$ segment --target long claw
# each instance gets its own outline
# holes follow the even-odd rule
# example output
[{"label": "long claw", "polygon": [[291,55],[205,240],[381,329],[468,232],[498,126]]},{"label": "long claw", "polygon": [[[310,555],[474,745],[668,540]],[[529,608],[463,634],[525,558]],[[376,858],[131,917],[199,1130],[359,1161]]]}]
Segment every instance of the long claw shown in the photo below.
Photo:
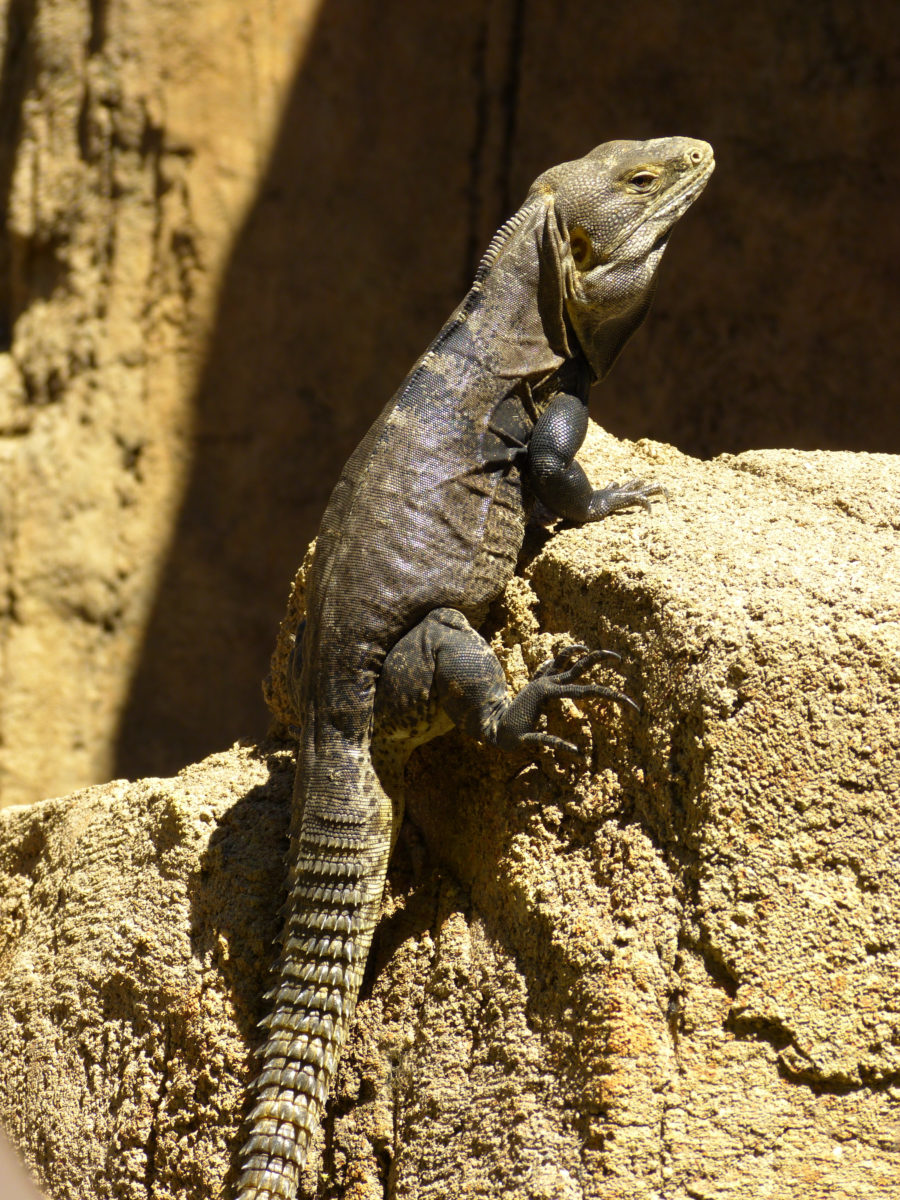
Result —
[{"label": "long claw", "polygon": [[621,704],[630,706],[639,716],[642,711],[641,707],[637,703],[624,693],[611,690],[607,698],[612,699]]},{"label": "long claw", "polygon": [[605,685],[599,684],[585,683],[587,684],[573,684],[556,694],[561,698],[577,699],[583,697],[599,697],[613,700],[617,702],[631,706],[636,712],[640,713],[640,708],[633,700],[624,693]]},{"label": "long claw", "polygon": [[575,744],[551,734],[539,732],[531,732],[522,736],[521,742],[526,745],[551,749],[563,752],[579,758],[585,758],[584,754]]},{"label": "long claw", "polygon": [[[570,677],[577,678],[572,672],[582,673],[595,663],[605,658],[610,658],[621,662],[621,655],[615,651],[603,649],[590,650],[585,644],[572,644],[565,647],[553,657],[544,661],[534,674],[533,679],[552,675],[562,682]],[[570,659],[576,654],[582,656],[568,665]]]},{"label": "long claw", "polygon": [[552,681],[556,684],[564,686],[575,682],[593,666],[607,656],[603,650],[595,650],[581,657],[567,669],[552,676]]}]

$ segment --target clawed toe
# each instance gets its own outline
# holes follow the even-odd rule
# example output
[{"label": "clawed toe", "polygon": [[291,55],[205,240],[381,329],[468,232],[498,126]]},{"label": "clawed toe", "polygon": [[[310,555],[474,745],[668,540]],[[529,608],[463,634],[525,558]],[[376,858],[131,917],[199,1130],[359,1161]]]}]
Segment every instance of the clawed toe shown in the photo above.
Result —
[{"label": "clawed toe", "polygon": [[524,745],[531,747],[538,747],[550,749],[580,759],[586,758],[586,754],[573,743],[551,734],[540,732],[533,732],[523,735],[521,740]]},{"label": "clawed toe", "polygon": [[586,697],[590,697],[610,699],[622,704],[626,704],[632,707],[636,712],[640,712],[639,706],[624,693],[602,684],[596,683],[571,683],[560,687],[555,693],[557,698],[566,698],[575,700]]},{"label": "clawed toe", "polygon": [[535,673],[533,678],[551,677],[556,682],[564,683],[575,679],[596,663],[607,657],[621,661],[621,655],[615,651],[603,649],[590,650],[585,644],[572,644],[565,647],[553,657],[546,660]]},{"label": "clawed toe", "polygon": [[581,682],[582,677],[595,665],[602,660],[611,658],[620,661],[622,656],[614,651],[602,649],[589,650],[587,646],[575,643],[567,646],[552,658],[543,663],[533,677],[532,683],[540,678],[549,694],[557,698],[575,699],[588,696],[607,698],[629,706],[639,713],[641,708],[629,697],[620,691],[599,683]]},{"label": "clawed toe", "polygon": [[595,650],[583,655],[579,658],[566,669],[553,673],[551,677],[555,684],[563,686],[576,683],[590,668],[609,656],[620,659],[618,653],[601,650]]},{"label": "clawed toe", "polygon": [[532,679],[519,693],[513,701],[499,710],[489,740],[494,744],[510,749],[519,747],[555,749],[572,756],[584,757],[577,746],[553,735],[537,731],[536,726],[541,712],[548,702],[562,699],[605,698],[640,712],[638,705],[626,694],[604,684],[583,679],[589,670],[604,659],[620,659],[618,652],[601,649],[589,650],[585,645],[573,643],[565,647],[550,660],[544,663]]},{"label": "clawed toe", "polygon": [[596,494],[596,515],[601,516],[634,506],[639,506],[648,511],[652,509],[651,497],[658,497],[668,498],[668,492],[662,484],[636,479],[632,479],[620,484],[615,482]]}]

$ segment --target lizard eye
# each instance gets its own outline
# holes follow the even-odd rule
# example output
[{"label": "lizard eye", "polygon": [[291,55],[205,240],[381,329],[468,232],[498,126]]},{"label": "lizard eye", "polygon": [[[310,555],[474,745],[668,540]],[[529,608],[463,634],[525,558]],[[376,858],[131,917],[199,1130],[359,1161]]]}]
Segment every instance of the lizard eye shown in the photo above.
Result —
[{"label": "lizard eye", "polygon": [[640,193],[647,193],[651,191],[656,183],[658,178],[657,173],[644,169],[636,172],[629,178],[627,182],[632,189]]},{"label": "lizard eye", "polygon": [[570,232],[569,239],[571,254],[577,268],[581,270],[586,269],[590,262],[592,253],[592,245],[589,235],[580,227],[576,227]]}]

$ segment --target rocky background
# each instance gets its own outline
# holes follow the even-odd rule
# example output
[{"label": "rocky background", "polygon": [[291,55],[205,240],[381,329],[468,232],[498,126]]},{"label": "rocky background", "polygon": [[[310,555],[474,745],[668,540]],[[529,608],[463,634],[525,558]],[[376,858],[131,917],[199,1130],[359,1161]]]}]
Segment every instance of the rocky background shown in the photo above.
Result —
[{"label": "rocky background", "polygon": [[169,0],[5,0],[0,6],[0,612],[0,800],[34,801],[117,775],[165,773],[266,727],[259,689],[290,579],[346,454],[463,293],[482,248],[540,170],[608,138],[683,133],[712,141],[720,164],[707,192],[672,238],[653,315],[596,399],[595,416],[618,435],[654,437],[701,456],[765,446],[898,452],[896,306],[900,26],[893,3],[766,1],[746,9],[712,2],[599,5],[511,0],[411,5],[394,0]]}]

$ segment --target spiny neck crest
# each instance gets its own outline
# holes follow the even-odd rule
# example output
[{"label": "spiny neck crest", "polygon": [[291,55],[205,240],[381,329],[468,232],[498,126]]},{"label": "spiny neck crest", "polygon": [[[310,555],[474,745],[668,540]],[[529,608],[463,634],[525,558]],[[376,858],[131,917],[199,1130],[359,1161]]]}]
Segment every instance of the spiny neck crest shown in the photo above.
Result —
[{"label": "spiny neck crest", "polygon": [[526,202],[521,208],[502,224],[492,238],[486,250],[479,263],[470,291],[476,293],[480,291],[488,274],[496,262],[509,239],[525,222],[535,204]]}]

